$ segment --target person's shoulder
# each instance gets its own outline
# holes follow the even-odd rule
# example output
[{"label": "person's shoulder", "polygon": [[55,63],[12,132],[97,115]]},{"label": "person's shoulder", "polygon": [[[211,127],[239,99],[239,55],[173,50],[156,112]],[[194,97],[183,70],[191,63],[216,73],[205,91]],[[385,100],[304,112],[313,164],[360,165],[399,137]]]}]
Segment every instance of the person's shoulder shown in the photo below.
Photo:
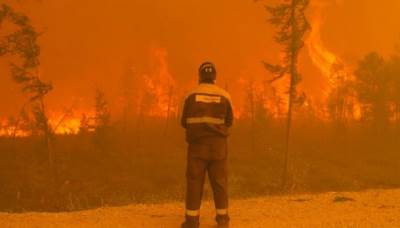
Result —
[{"label": "person's shoulder", "polygon": [[214,88],[212,88],[214,93],[221,96],[225,97],[227,100],[231,101],[231,97],[229,93],[230,92],[228,92],[224,89],[218,86],[213,84],[212,87]]},{"label": "person's shoulder", "polygon": [[199,84],[198,86],[194,88],[191,92],[188,93],[187,98],[195,94],[201,94],[218,95],[224,97],[229,101],[231,101],[231,97],[230,95],[227,91],[220,87],[214,84]]},{"label": "person's shoulder", "polygon": [[197,94],[198,94],[200,90],[199,91],[199,86],[194,87],[193,89],[186,93],[185,100],[187,100],[192,97],[193,97]]},{"label": "person's shoulder", "polygon": [[231,98],[231,95],[226,90],[222,88],[217,86],[218,90],[219,88],[219,92],[222,96],[226,97],[230,102]]}]

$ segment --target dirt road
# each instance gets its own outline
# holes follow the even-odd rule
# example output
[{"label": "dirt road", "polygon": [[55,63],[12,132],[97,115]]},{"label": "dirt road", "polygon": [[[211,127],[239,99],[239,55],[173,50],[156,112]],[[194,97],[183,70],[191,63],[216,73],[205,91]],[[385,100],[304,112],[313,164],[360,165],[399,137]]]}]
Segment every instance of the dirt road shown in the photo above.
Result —
[{"label": "dirt road", "polygon": [[[400,190],[371,190],[363,192],[324,193],[315,195],[307,194],[299,195],[267,197],[243,200],[232,200],[230,212],[232,219],[232,227],[308,227],[322,227],[326,228],[333,227],[400,227]],[[0,227],[5,228],[68,228],[99,227],[103,228],[142,227],[146,228],[179,227],[182,220],[183,208],[181,203],[172,203],[157,205],[133,205],[121,207],[102,208],[88,211],[68,213],[30,213],[16,214],[0,213]],[[202,208],[201,228],[214,227],[213,215],[214,211],[211,202],[205,202]]]}]

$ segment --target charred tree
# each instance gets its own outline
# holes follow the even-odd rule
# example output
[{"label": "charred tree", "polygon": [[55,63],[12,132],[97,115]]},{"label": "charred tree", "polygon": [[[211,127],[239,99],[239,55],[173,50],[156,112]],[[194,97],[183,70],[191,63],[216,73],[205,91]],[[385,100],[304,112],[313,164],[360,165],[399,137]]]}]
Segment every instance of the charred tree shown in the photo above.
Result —
[{"label": "charred tree", "polygon": [[95,100],[95,115],[94,122],[95,120],[95,125],[94,129],[95,129],[94,139],[95,145],[97,150],[104,153],[106,152],[108,147],[109,147],[109,133],[111,126],[110,122],[111,120],[111,116],[108,102],[106,100],[105,95],[103,91],[99,89],[96,89]]},{"label": "charred tree", "polygon": [[368,122],[372,123],[373,128],[378,134],[385,131],[389,120],[389,111],[390,89],[390,78],[387,72],[387,63],[378,53],[370,53],[359,62],[358,67],[355,72],[355,88],[358,100],[361,104],[363,113],[363,119]]},{"label": "charred tree", "polygon": [[108,103],[105,98],[105,95],[103,91],[99,89],[96,90],[95,103],[95,117],[96,131],[109,127],[110,121],[110,116],[111,118],[110,111],[108,105]]},{"label": "charred tree", "polygon": [[299,96],[296,89],[301,80],[301,76],[298,71],[298,58],[300,51],[304,45],[304,36],[310,28],[310,26],[305,15],[305,12],[309,4],[309,0],[284,0],[281,4],[272,7],[266,6],[267,11],[271,14],[270,22],[274,25],[278,27],[278,31],[275,37],[276,42],[283,47],[284,58],[282,64],[275,65],[268,63],[264,63],[267,70],[271,72],[274,76],[269,82],[273,82],[283,78],[288,75],[289,77],[288,104],[288,109],[286,125],[286,135],[284,157],[284,170],[282,176],[282,188],[288,188],[288,175],[290,144],[293,107],[298,101],[303,96]]}]

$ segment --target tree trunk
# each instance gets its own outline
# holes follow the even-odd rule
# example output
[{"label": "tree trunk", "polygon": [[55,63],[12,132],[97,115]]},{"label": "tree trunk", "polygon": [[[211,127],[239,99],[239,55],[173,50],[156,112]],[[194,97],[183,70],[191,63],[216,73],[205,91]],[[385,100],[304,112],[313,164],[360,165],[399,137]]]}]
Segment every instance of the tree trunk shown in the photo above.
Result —
[{"label": "tree trunk", "polygon": [[297,26],[295,18],[295,10],[296,10],[294,1],[292,1],[291,15],[292,21],[292,35],[291,48],[290,71],[290,84],[289,91],[288,110],[286,128],[286,139],[285,146],[284,163],[284,167],[282,179],[282,189],[287,188],[290,183],[288,182],[289,174],[289,166],[290,146],[291,130],[292,120],[293,104],[295,96],[295,86],[297,74],[296,63],[297,54],[296,53],[296,37],[295,35],[297,30]]},{"label": "tree trunk", "polygon": [[249,93],[250,104],[251,120],[251,135],[250,133],[251,141],[251,152],[254,152],[255,150],[255,102],[254,87],[254,83],[252,80]]},{"label": "tree trunk", "polygon": [[294,99],[293,93],[294,93],[294,76],[296,76],[292,73],[296,71],[292,69],[291,71],[290,84],[289,94],[288,109],[287,119],[286,128],[286,139],[285,144],[284,165],[284,170],[282,178],[282,187],[285,188],[288,186],[289,165],[290,145],[291,130],[292,120],[293,98]]},{"label": "tree trunk", "polygon": [[50,201],[50,205],[46,205],[51,209],[54,210],[59,210],[59,184],[58,186],[59,179],[58,168],[56,165],[56,158],[53,147],[52,140],[52,134],[46,114],[45,110],[46,111],[43,99],[42,97],[39,102],[40,102],[40,106],[42,114],[45,118],[43,121],[47,121],[44,123],[44,133],[48,155],[48,161],[50,176],[50,183],[52,187],[49,192],[50,194],[48,197]]}]

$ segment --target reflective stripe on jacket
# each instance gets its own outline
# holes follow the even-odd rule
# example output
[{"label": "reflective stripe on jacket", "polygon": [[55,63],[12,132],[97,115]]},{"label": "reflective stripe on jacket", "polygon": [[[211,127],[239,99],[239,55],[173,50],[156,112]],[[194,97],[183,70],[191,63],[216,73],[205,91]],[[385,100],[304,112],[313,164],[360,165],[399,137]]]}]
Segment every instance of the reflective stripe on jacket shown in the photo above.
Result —
[{"label": "reflective stripe on jacket", "polygon": [[184,128],[186,128],[186,137],[188,142],[192,142],[203,137],[213,136],[228,137],[228,128],[233,124],[233,115],[230,95],[223,89],[213,84],[201,83],[194,90],[189,93],[185,100],[182,115],[181,123]]}]

